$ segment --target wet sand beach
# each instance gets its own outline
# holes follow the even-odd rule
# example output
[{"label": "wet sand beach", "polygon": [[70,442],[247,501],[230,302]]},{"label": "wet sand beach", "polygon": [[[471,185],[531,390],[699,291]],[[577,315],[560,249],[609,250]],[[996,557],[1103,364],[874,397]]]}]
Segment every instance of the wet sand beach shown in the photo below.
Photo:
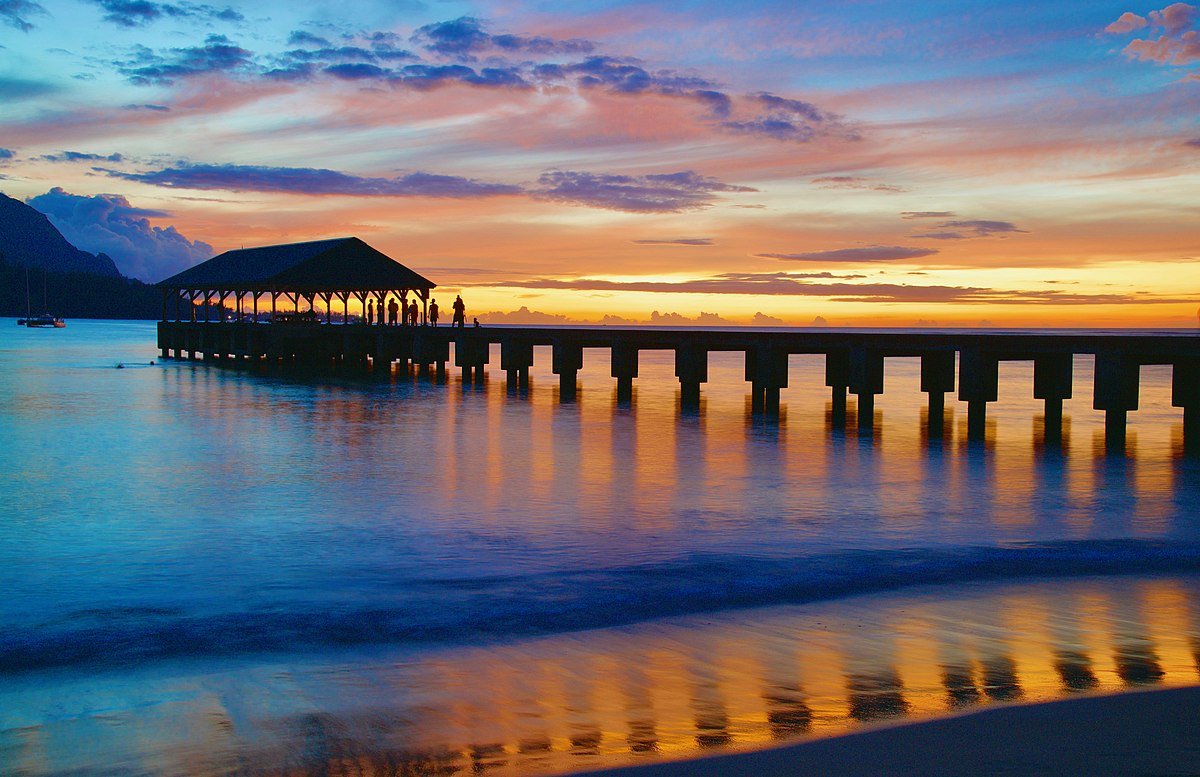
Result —
[{"label": "wet sand beach", "polygon": [[1048,777],[1083,775],[1180,775],[1200,773],[1200,686],[1075,698],[1044,703],[991,708],[944,719],[886,727],[774,749],[694,760],[587,772],[588,777],[772,777],[776,775],[864,775],[902,777],[932,777],[956,775],[1040,775]]}]

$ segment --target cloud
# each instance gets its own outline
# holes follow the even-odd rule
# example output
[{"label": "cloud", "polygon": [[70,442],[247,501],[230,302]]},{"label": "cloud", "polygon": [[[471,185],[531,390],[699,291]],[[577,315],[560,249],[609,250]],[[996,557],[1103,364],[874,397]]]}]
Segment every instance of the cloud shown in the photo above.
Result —
[{"label": "cloud", "polygon": [[854,189],[869,190],[893,193],[906,192],[906,188],[896,185],[875,182],[865,178],[854,176],[826,176],[813,179],[811,183],[826,189]]},{"label": "cloud", "polygon": [[847,129],[841,116],[821,109],[809,102],[786,98],[765,92],[749,95],[750,101],[758,103],[759,109],[765,111],[748,120],[734,120],[723,122],[721,126],[733,132],[767,136],[781,141],[808,142],[826,134],[835,133],[852,140],[860,139],[858,131]]},{"label": "cloud", "polygon": [[538,183],[541,188],[532,192],[536,198],[592,207],[636,213],[675,213],[706,208],[714,204],[716,192],[752,192],[757,190],[748,187],[725,184],[713,178],[700,175],[693,171],[635,176],[566,171],[551,171],[540,176]]},{"label": "cloud", "polygon": [[1130,12],[1124,12],[1118,20],[1105,27],[1105,31],[1114,34],[1122,34],[1146,27],[1149,24],[1145,18]]},{"label": "cloud", "polygon": [[670,245],[693,246],[711,246],[716,244],[712,238],[676,238],[672,239],[636,239],[631,242],[642,245]]},{"label": "cloud", "polygon": [[1184,142],[1184,145],[1189,147],[1200,148],[1200,138],[1194,138],[1196,139],[1191,139]]},{"label": "cloud", "polygon": [[118,70],[133,83],[139,85],[169,85],[180,79],[216,73],[250,72],[254,67],[251,59],[252,53],[236,45],[225,36],[216,34],[207,36],[203,46],[171,49],[165,54],[158,54],[144,47],[138,47],[134,59],[118,63]]},{"label": "cloud", "polygon": [[472,60],[475,54],[491,51],[522,52],[546,55],[551,54],[585,54],[594,51],[595,43],[579,39],[557,40],[542,36],[528,36],[512,34],[493,35],[485,31],[480,20],[467,16],[453,20],[430,24],[417,29],[412,36],[413,42],[436,54],[468,61]]},{"label": "cloud", "polygon": [[13,150],[5,148],[0,148],[0,160],[5,160],[14,158],[15,154]]},{"label": "cloud", "polygon": [[699,325],[708,326],[738,326],[737,322],[726,319],[715,313],[700,312],[695,319],[689,318],[679,313],[671,312],[661,314],[656,310],[651,313],[649,324],[653,326]]},{"label": "cloud", "polygon": [[756,312],[751,320],[751,324],[755,326],[780,327],[785,325],[785,320],[767,315],[760,312]]},{"label": "cloud", "polygon": [[136,111],[143,111],[166,112],[171,110],[168,106],[157,104],[148,104],[129,104],[122,106],[123,110]]},{"label": "cloud", "polygon": [[356,176],[328,169],[255,166],[226,164],[214,165],[180,163],[176,166],[150,172],[132,173],[103,169],[110,176],[169,188],[292,193],[319,195],[462,198],[483,197],[521,193],[520,186],[486,183],[466,178],[417,172],[393,178],[373,178]]},{"label": "cloud", "polygon": [[[957,240],[986,237],[998,234],[1003,235],[1015,233],[1027,233],[1010,222],[987,220],[954,220],[938,224],[937,228],[942,230],[949,229],[955,231],[943,231],[915,234],[911,237],[922,239]],[[968,230],[963,232],[957,230]]]},{"label": "cloud", "polygon": [[25,32],[32,30],[34,26],[28,21],[27,16],[46,13],[44,7],[33,0],[0,0],[0,20],[9,25]]},{"label": "cloud", "polygon": [[290,33],[288,40],[288,45],[296,46],[305,45],[311,45],[323,47],[328,47],[333,44],[327,39],[302,30],[297,30]]},{"label": "cloud", "polygon": [[[1126,56],[1136,60],[1153,62],[1162,65],[1184,66],[1200,61],[1200,30],[1195,28],[1198,16],[1198,7],[1186,3],[1178,2],[1157,11],[1149,12],[1149,20],[1128,12],[1104,29],[1109,33],[1122,34],[1145,28],[1161,32],[1157,37],[1135,38],[1123,49]],[[1186,79],[1196,79],[1200,74],[1192,73]]]},{"label": "cloud", "polygon": [[521,306],[518,310],[509,312],[495,311],[484,313],[479,316],[481,323],[490,324],[530,325],[557,324],[563,324],[574,323],[567,316],[560,314],[552,314],[531,310],[526,306]]},{"label": "cloud", "polygon": [[103,161],[114,162],[119,162],[123,161],[123,155],[116,153],[105,155],[73,151],[64,151],[57,154],[43,155],[38,159],[51,162]]},{"label": "cloud", "polygon": [[902,219],[916,219],[937,218],[941,219],[952,218],[956,215],[954,212],[946,211],[908,211],[899,213]]},{"label": "cloud", "polygon": [[831,262],[867,262],[890,261],[920,258],[938,253],[937,249],[896,246],[870,246],[868,247],[840,249],[816,252],[787,254],[773,253],[756,254],[757,257],[794,261]]},{"label": "cloud", "polygon": [[152,226],[147,219],[170,217],[168,212],[135,208],[123,196],[106,194],[89,197],[71,194],[56,186],[45,194],[27,200],[28,204],[47,216],[69,242],[81,249],[96,253],[102,252],[111,256],[122,274],[148,281],[157,281],[211,257],[214,252],[212,247],[200,241],[191,241],[176,230],[174,226],[162,227]]},{"label": "cloud", "polygon": [[185,17],[205,18],[223,21],[243,21],[244,17],[231,7],[217,8],[209,5],[186,2],[177,4],[151,2],[147,0],[92,0],[105,11],[104,19],[119,26],[130,28],[142,26],[166,17],[180,18]]}]

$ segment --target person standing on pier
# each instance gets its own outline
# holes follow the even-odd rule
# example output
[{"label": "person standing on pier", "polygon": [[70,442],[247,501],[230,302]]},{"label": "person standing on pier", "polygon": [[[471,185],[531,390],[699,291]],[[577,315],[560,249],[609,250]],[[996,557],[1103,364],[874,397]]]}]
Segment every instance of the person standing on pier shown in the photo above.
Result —
[{"label": "person standing on pier", "polygon": [[388,304],[389,324],[395,326],[398,321],[399,306],[395,298],[391,298]]},{"label": "person standing on pier", "polygon": [[408,313],[409,321],[411,326],[417,326],[418,320],[418,307],[416,301],[414,300],[409,304]]},{"label": "person standing on pier", "polygon": [[436,299],[432,299],[429,308],[429,320],[431,325],[435,327],[437,326],[439,315],[439,307],[436,302]]},{"label": "person standing on pier", "polygon": [[452,307],[454,312],[453,321],[453,326],[465,327],[465,304],[461,298],[461,295],[457,295]]},{"label": "person standing on pier", "polygon": [[374,300],[368,300],[367,307],[367,321],[368,325],[372,325],[374,322],[374,313],[375,309]]}]

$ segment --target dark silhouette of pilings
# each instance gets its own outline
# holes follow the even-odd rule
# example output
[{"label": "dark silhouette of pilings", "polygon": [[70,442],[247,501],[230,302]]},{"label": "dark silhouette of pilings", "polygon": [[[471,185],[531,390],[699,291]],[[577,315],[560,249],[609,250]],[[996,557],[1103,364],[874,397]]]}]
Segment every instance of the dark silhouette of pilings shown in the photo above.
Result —
[{"label": "dark silhouette of pilings", "polygon": [[920,357],[921,391],[928,394],[928,434],[942,436],[946,394],[957,389],[958,399],[967,404],[967,438],[978,441],[986,435],[988,404],[998,400],[998,366],[1001,361],[1033,361],[1035,397],[1045,402],[1044,438],[1047,445],[1060,445],[1063,433],[1063,401],[1072,398],[1074,355],[1091,353],[1095,358],[1093,407],[1105,413],[1105,446],[1115,452],[1124,451],[1128,413],[1138,409],[1139,373],[1142,364],[1172,365],[1172,405],[1183,410],[1184,451],[1200,454],[1200,336],[1180,333],[1004,333],[703,330],[514,327],[448,328],[346,324],[160,321],[158,342],[164,358],[196,359],[241,365],[272,361],[306,369],[329,366],[346,369],[371,369],[385,377],[395,362],[444,378],[451,344],[465,383],[483,383],[492,345],[499,344],[501,365],[511,389],[527,388],[536,346],[550,346],[562,402],[576,398],[584,347],[609,349],[618,403],[631,404],[641,350],[672,350],[682,408],[699,409],[702,386],[708,379],[708,355],[713,351],[741,351],[745,357],[745,380],[750,384],[752,413],[776,418],[780,412],[780,392],[788,386],[788,358],[793,353],[825,356],[825,382],[831,393],[831,426],[845,427],[848,392],[856,396],[859,434],[873,435],[875,397],[883,392],[886,357]]},{"label": "dark silhouette of pilings", "polygon": [[955,390],[955,353],[951,351],[939,351],[921,354],[920,390],[928,395],[928,414],[927,419],[928,435],[939,438],[944,432],[945,394]]}]

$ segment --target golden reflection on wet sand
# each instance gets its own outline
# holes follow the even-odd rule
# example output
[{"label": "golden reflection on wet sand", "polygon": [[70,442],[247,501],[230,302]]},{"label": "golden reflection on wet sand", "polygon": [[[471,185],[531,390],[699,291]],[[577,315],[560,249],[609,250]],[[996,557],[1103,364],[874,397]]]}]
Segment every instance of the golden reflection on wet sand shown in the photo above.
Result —
[{"label": "golden reflection on wet sand", "polygon": [[[103,675],[7,691],[8,709],[37,709],[39,694],[55,704],[54,713],[23,724],[7,712],[0,734],[0,756],[20,775],[49,775],[106,765],[152,775],[245,775],[544,774],[738,749],[836,734],[880,721],[920,719],[997,703],[1049,700],[1073,694],[1200,683],[1200,578],[1124,578],[1118,577],[923,588],[834,602],[780,607],[543,638],[514,644],[313,660],[309,663],[236,665],[218,673],[190,673],[186,665],[107,679]],[[114,765],[105,754],[132,759]]]}]

